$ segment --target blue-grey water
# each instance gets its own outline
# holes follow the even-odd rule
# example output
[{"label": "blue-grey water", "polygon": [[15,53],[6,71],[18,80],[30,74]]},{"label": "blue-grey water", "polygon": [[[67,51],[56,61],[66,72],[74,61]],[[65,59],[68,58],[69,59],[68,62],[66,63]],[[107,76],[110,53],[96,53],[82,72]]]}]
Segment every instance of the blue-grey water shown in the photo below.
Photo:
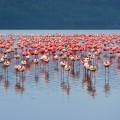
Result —
[{"label": "blue-grey water", "polygon": [[67,1],[63,0],[0,0],[0,29],[51,29],[120,29],[120,16],[119,14],[120,10],[120,6],[119,8],[120,1],[118,0],[71,0]]},{"label": "blue-grey water", "polygon": [[[56,64],[51,61],[49,63],[49,68],[47,72],[44,71],[43,66],[39,66],[31,65],[26,71],[23,78],[20,74],[16,74],[14,68],[15,63],[16,62],[12,61],[12,65],[8,68],[8,72],[7,74],[0,65],[0,73],[1,77],[0,84],[0,119],[3,120],[34,120],[32,119],[38,120],[42,119],[43,120],[120,120],[120,106],[119,108],[120,102],[120,68],[118,63],[117,58],[112,58],[113,63],[108,73],[105,74],[105,70],[102,64],[102,57],[99,61],[98,68],[99,68],[92,80],[93,87],[95,88],[95,91],[89,91],[84,83],[84,78],[83,67],[80,65],[80,69],[76,68],[75,74],[69,74],[69,77],[67,72],[64,73],[64,78],[62,78],[60,68],[58,71],[56,68]],[[86,34],[90,33],[94,34],[95,33],[115,33],[119,34],[120,32],[119,30],[103,30],[89,31],[91,30],[86,31],[78,30],[80,31],[69,30],[65,31],[65,30],[50,31],[46,30],[47,31],[37,30],[8,30],[6,31],[0,30],[0,33],[4,34],[7,33],[30,33],[28,34],[34,33],[38,34],[39,33],[43,34],[44,33],[86,33]],[[21,83],[22,89],[16,89],[16,81],[20,81],[18,80],[22,81]],[[65,85],[69,88],[67,91],[61,85],[64,80]],[[106,91],[105,87],[106,83],[108,85],[108,89]],[[75,63],[75,67],[78,67],[78,63]],[[5,79],[7,79],[8,83],[5,82]]]},{"label": "blue-grey water", "polygon": [[120,30],[116,30],[118,29],[114,30],[109,29],[107,30],[103,30],[105,29],[101,30],[98,29],[94,30],[74,30],[76,29],[70,30],[58,30],[60,29],[52,30],[28,30],[30,29],[22,30],[18,29],[10,30],[6,30],[0,29],[0,33],[3,34],[10,34],[14,33],[19,34],[50,34],[48,33],[53,34],[59,33],[63,34],[61,33],[66,34],[94,34],[103,33],[110,34],[114,33],[119,34],[120,32]]}]

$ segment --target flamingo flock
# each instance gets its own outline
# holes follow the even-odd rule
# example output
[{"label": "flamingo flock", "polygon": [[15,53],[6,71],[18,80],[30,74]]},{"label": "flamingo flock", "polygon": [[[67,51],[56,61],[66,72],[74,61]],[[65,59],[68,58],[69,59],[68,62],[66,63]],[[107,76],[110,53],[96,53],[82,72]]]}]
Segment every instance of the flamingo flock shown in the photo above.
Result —
[{"label": "flamingo flock", "polygon": [[[43,67],[45,71],[49,71],[49,64],[55,64],[57,65],[57,69],[62,71],[62,74],[67,73],[68,73],[68,78],[70,74],[71,74],[75,71],[76,67],[80,70],[82,69],[84,72],[85,76],[90,76],[84,79],[86,81],[88,85],[93,75],[94,77],[98,70],[99,72],[99,63],[98,59],[102,61],[102,66],[106,69],[103,69],[103,72],[109,71],[109,69],[112,65],[113,63],[110,58],[116,58],[119,64],[120,58],[120,35],[118,34],[88,34],[90,35],[82,34],[48,34],[44,35],[40,34],[6,34],[0,36],[0,61],[1,69],[8,69],[11,65],[17,73],[17,74],[21,74],[24,75],[26,71],[27,73],[28,66],[34,65],[39,67],[39,68]],[[62,87],[68,91],[68,88],[63,85],[65,84],[61,84]],[[15,63],[14,65],[13,67],[13,63]],[[77,62],[77,67],[76,65]]]}]

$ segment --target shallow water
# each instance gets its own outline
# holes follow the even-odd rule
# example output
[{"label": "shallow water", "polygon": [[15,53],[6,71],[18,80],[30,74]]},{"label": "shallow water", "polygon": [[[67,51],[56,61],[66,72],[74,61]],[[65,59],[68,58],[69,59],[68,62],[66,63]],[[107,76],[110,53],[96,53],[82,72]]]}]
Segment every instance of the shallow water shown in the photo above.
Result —
[{"label": "shallow water", "polygon": [[[65,119],[72,120],[81,120],[79,119],[88,120],[119,120],[120,116],[119,112],[120,110],[119,106],[120,96],[120,65],[119,65],[116,57],[111,59],[113,63],[109,70],[105,70],[102,64],[103,56],[98,60],[98,70],[93,76],[90,84],[90,88],[94,90],[88,89],[88,85],[85,81],[85,76],[83,71],[83,67],[81,64],[75,63],[75,71],[71,73],[63,72],[61,68],[57,69],[57,63],[51,60],[48,65],[46,70],[45,66],[39,65],[34,65],[30,63],[27,68],[28,68],[23,75],[17,73],[16,75],[14,68],[15,63],[16,62],[12,61],[12,65],[8,68],[8,72],[0,66],[0,79],[1,77],[0,84],[0,118],[4,120],[12,119],[23,120],[29,119],[30,120],[34,120],[32,119],[39,120],[41,119],[46,120],[67,120]],[[20,89],[16,89],[16,83],[20,81],[21,87]],[[66,31],[66,33],[71,33],[71,31]],[[91,31],[86,31],[86,33],[91,33]],[[0,31],[1,32],[11,32],[9,31]],[[104,89],[106,85],[108,89]],[[113,33],[117,31],[111,31]],[[24,33],[26,31],[21,31]],[[32,31],[27,31],[28,33]],[[67,90],[65,89],[67,86]],[[104,32],[107,33],[107,31]],[[119,31],[116,32],[119,33]]]}]

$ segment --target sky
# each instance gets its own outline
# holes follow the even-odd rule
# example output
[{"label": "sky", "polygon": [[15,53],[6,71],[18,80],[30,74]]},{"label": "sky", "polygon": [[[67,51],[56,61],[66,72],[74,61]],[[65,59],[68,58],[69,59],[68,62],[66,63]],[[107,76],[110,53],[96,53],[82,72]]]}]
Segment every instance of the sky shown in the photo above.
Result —
[{"label": "sky", "polygon": [[120,27],[120,9],[119,4],[120,6],[120,1],[118,0],[0,0],[0,29],[119,29]]}]

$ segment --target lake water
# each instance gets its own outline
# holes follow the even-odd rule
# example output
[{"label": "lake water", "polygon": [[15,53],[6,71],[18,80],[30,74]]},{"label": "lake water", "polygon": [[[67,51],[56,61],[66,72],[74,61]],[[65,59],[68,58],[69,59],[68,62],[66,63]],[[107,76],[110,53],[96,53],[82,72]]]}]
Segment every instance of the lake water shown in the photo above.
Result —
[{"label": "lake water", "polygon": [[93,34],[104,33],[111,34],[109,33],[114,33],[119,34],[120,32],[120,30],[0,30],[0,33],[4,34],[8,33],[6,34],[16,33],[21,34],[19,33],[26,34],[35,34],[33,33],[38,34],[46,34],[50,33],[53,34],[57,33],[72,34]]},{"label": "lake water", "polygon": [[[91,83],[91,87],[95,90],[90,90],[86,87],[86,83],[84,83],[85,75],[84,77],[83,66],[78,64],[76,61],[75,65],[76,71],[73,73],[68,74],[67,72],[61,72],[61,69],[57,69],[57,64],[51,60],[48,65],[48,70],[46,71],[43,66],[38,65],[36,66],[34,65],[28,66],[28,68],[23,76],[20,74],[16,74],[14,68],[15,63],[16,62],[12,61],[12,65],[8,68],[8,73],[0,65],[0,119],[3,120],[61,120],[120,120],[120,106],[119,108],[120,102],[120,66],[116,58],[110,58],[113,62],[112,66],[110,67],[109,72],[105,72],[104,66],[102,64],[102,57],[97,61],[99,62],[98,66],[99,70],[93,76]],[[50,30],[43,30],[45,31],[39,30],[0,30],[0,33],[4,34],[7,33],[39,33],[43,34],[50,33],[83,33],[87,34],[92,33],[92,34],[103,33],[115,33],[119,34],[120,32],[119,30]],[[22,87],[21,89],[16,89],[17,80],[19,81]],[[68,90],[62,87],[63,81]]]}]

